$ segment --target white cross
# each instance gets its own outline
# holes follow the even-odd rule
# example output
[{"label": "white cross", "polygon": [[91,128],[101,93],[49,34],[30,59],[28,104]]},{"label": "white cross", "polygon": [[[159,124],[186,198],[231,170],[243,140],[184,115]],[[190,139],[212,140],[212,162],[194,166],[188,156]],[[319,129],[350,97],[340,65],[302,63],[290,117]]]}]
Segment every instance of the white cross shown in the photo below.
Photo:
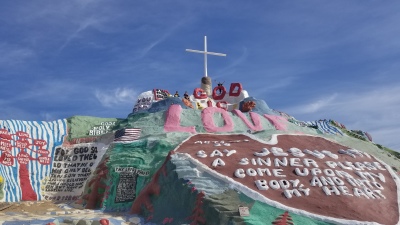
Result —
[{"label": "white cross", "polygon": [[194,50],[190,49],[186,49],[186,51],[191,52],[197,53],[201,53],[204,54],[204,61],[205,77],[209,76],[208,75],[207,70],[207,57],[208,53],[210,55],[222,56],[226,56],[226,54],[220,53],[211,52],[207,52],[207,38],[208,37],[204,36],[204,51]]}]

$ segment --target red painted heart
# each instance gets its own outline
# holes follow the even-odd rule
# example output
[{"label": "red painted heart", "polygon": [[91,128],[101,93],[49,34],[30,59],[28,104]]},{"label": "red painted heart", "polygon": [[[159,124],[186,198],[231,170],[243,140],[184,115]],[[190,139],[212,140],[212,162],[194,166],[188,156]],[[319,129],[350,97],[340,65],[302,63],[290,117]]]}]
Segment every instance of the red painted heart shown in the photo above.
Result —
[{"label": "red painted heart", "polygon": [[29,163],[30,157],[28,153],[24,152],[21,152],[17,154],[17,159],[18,163],[23,164],[25,165]]},{"label": "red painted heart", "polygon": [[8,152],[3,152],[2,157],[1,155],[0,162],[4,165],[9,166],[13,166],[14,164],[14,159],[12,155]]}]

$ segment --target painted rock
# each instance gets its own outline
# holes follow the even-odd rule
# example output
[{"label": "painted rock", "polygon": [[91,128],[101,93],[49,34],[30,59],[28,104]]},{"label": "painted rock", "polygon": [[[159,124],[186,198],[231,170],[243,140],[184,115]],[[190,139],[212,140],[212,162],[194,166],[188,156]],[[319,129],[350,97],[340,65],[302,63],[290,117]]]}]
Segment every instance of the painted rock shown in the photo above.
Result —
[{"label": "painted rock", "polygon": [[[174,154],[181,154],[203,170],[224,181],[233,183],[243,193],[255,199],[284,210],[292,212],[293,208],[301,210],[302,214],[334,223],[349,223],[353,220],[376,222],[382,224],[396,224],[399,220],[397,186],[400,186],[399,179],[394,179],[395,175],[391,168],[363,151],[350,148],[317,136],[295,135],[274,135],[270,142],[262,142],[245,135],[225,135],[197,134],[184,142],[174,150]],[[220,145],[222,147],[216,147],[215,143],[230,143],[230,146]],[[386,216],[381,216],[384,211]]]}]

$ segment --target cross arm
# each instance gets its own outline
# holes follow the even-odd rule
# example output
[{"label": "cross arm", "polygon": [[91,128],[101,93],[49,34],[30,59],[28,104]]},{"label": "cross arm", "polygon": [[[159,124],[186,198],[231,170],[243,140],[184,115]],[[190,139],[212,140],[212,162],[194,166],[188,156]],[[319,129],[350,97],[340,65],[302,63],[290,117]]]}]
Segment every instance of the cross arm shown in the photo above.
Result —
[{"label": "cross arm", "polygon": [[203,51],[188,49],[186,49],[186,51],[191,52],[205,54],[220,56],[225,56],[227,55],[222,53],[208,52]]}]

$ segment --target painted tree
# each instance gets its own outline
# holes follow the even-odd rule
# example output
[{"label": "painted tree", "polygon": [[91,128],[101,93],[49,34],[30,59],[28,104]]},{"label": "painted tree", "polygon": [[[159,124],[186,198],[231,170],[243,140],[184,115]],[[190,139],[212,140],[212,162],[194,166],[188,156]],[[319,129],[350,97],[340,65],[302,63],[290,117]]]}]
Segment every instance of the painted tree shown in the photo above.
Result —
[{"label": "painted tree", "polygon": [[[22,201],[26,201],[37,200],[37,195],[32,186],[30,180],[30,175],[28,167],[28,163],[31,161],[35,161],[43,165],[49,165],[50,163],[49,151],[42,148],[48,143],[44,140],[38,139],[32,139],[27,132],[22,131],[18,131],[14,134],[10,134],[7,129],[0,129],[0,151],[2,151],[0,158],[0,163],[6,166],[14,166],[15,160],[19,164],[18,177],[20,181],[20,186],[22,194]],[[32,157],[28,152],[28,151],[40,154],[37,158]],[[13,151],[17,155],[12,155]]]},{"label": "painted tree", "polygon": [[90,192],[82,197],[85,201],[86,199],[86,204],[85,208],[88,209],[95,209],[99,207],[101,207],[100,206],[104,200],[105,194],[105,190],[107,186],[104,182],[104,181],[107,177],[108,171],[107,163],[110,157],[106,157],[99,165],[96,170],[93,177],[89,182],[88,185]]},{"label": "painted tree", "polygon": [[[202,208],[204,202],[203,201],[205,196],[204,192],[199,192],[196,197],[195,206],[192,212],[191,216],[188,217],[189,221],[190,219],[191,221],[190,225],[193,225],[206,224],[206,219],[205,221],[204,215],[203,206]],[[192,189],[193,192],[196,189]]]},{"label": "painted tree", "polygon": [[275,221],[272,222],[273,225],[294,225],[294,223],[291,217],[288,212],[287,210],[286,212],[285,212],[276,218]]}]

